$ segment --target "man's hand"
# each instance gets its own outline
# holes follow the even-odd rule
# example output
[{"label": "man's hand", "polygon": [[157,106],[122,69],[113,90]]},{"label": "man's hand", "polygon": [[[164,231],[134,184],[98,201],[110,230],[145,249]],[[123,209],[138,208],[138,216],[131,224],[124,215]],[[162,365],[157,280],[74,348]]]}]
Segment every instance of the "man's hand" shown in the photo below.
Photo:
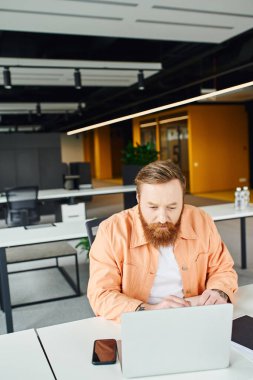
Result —
[{"label": "man's hand", "polygon": [[[206,289],[199,298],[198,303],[199,306],[206,305],[220,304],[224,304],[228,302],[227,301],[228,297],[226,298],[220,294],[218,290]],[[221,292],[222,293],[226,296],[225,293]]]},{"label": "man's hand", "polygon": [[169,296],[165,298],[160,302],[160,303],[152,305],[150,304],[143,304],[145,310],[155,310],[173,308],[186,307],[191,306],[190,302],[185,300],[185,299],[174,296]]}]

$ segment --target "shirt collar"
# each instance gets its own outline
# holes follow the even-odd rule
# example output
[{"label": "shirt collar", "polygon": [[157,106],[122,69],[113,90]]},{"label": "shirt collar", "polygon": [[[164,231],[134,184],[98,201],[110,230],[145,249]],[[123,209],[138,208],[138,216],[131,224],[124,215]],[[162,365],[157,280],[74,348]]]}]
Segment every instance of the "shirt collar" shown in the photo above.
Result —
[{"label": "shirt collar", "polygon": [[139,209],[138,205],[132,209],[133,211],[133,227],[131,237],[130,248],[134,248],[148,243],[147,239],[146,239],[142,225],[141,219],[140,218]]},{"label": "shirt collar", "polygon": [[179,237],[183,238],[184,239],[197,239],[198,236],[192,226],[191,220],[192,222],[192,217],[190,214],[189,206],[188,205],[184,205],[184,208],[181,219],[181,223],[179,233]]},{"label": "shirt collar", "polygon": [[[146,238],[145,236],[140,217],[138,205],[134,207],[133,208],[133,227],[132,231],[130,244],[130,248],[134,248],[139,246],[144,245],[149,243]],[[186,204],[185,204],[184,209],[182,215],[180,228],[178,238],[189,239],[197,239],[197,235],[192,226],[190,222],[191,220],[191,216],[189,215],[189,211]]]}]

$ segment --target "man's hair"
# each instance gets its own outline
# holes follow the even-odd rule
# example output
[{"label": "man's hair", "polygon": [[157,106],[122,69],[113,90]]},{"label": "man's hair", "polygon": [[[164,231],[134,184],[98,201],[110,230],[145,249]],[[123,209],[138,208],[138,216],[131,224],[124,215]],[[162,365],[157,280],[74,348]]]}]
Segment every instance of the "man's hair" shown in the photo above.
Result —
[{"label": "man's hair", "polygon": [[142,168],[137,175],[135,179],[135,183],[137,187],[137,193],[140,194],[140,188],[142,184],[159,184],[166,183],[174,179],[178,179],[181,184],[183,192],[185,192],[185,179],[180,168],[169,160],[159,160],[151,163]]}]

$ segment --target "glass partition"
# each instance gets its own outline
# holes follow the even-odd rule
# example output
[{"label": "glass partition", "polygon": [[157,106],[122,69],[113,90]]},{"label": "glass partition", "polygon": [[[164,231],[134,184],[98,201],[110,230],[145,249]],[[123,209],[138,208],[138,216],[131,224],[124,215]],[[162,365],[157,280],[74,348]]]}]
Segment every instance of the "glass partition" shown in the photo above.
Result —
[{"label": "glass partition", "polygon": [[155,120],[153,119],[140,123],[141,139],[141,144],[145,144],[149,142],[151,142],[156,146],[157,141],[156,140],[156,132],[157,124]]},{"label": "glass partition", "polygon": [[189,168],[188,145],[188,132],[187,119],[185,120],[181,120],[170,122],[171,121],[161,120],[159,122],[160,148],[160,157],[162,160],[169,159],[180,167],[187,180],[187,184],[189,184]]}]

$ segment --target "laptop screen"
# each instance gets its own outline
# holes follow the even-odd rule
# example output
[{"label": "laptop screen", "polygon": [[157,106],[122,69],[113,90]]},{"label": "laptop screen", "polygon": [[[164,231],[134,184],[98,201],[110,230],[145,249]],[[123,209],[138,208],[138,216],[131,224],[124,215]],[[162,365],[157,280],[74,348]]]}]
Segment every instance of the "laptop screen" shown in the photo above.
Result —
[{"label": "laptop screen", "polygon": [[194,307],[138,312],[126,313],[122,315],[122,369],[124,377],[133,377],[195,371],[224,368],[229,365],[230,344],[231,338],[233,308],[232,304],[201,306]]}]

